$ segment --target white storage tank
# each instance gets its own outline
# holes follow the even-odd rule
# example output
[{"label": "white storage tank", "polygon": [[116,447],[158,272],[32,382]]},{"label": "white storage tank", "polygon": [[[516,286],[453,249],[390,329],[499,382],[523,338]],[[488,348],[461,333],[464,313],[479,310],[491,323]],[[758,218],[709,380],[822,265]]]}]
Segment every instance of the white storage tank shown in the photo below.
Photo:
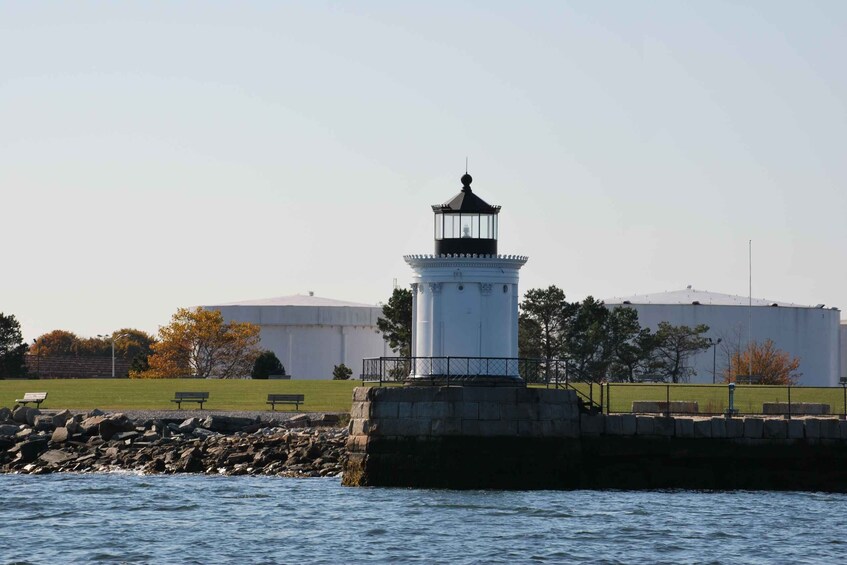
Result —
[{"label": "white storage tank", "polygon": [[295,379],[331,379],[334,366],[342,363],[353,370],[353,379],[361,372],[362,358],[386,355],[389,349],[377,327],[377,321],[383,310],[378,306],[317,297],[310,294],[297,295],[202,306],[221,312],[225,321],[250,322],[260,326],[260,347],[274,352],[283,364],[287,373]]},{"label": "white storage tank", "polygon": [[742,349],[746,347],[749,333],[753,340],[760,343],[768,339],[773,340],[775,347],[800,359],[800,386],[835,386],[839,383],[840,361],[839,327],[840,311],[836,308],[827,308],[823,305],[810,306],[753,298],[751,307],[749,297],[702,291],[689,287],[683,290],[615,298],[603,300],[608,307],[624,305],[636,309],[641,326],[655,330],[660,322],[666,321],[674,325],[694,326],[705,323],[710,329],[705,335],[715,341],[721,338],[721,344],[698,355],[691,360],[696,373],[690,382],[701,383],[722,382],[724,371],[728,365],[728,354],[734,344],[740,344]]}]

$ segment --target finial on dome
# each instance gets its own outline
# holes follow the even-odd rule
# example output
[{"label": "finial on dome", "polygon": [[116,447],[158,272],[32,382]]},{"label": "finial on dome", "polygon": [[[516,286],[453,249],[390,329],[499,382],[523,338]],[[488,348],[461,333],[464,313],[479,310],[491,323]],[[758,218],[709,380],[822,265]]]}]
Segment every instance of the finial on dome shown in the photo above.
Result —
[{"label": "finial on dome", "polygon": [[466,172],[460,179],[463,186],[463,191],[468,190],[466,191],[471,191],[470,185],[472,182],[472,177]]}]

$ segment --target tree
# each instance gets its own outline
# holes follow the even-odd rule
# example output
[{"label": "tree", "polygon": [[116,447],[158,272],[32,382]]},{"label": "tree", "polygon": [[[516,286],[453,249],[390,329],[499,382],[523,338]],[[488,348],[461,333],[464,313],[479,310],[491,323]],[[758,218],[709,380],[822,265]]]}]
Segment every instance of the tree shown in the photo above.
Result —
[{"label": "tree", "polygon": [[667,322],[660,322],[656,332],[656,368],[661,375],[675,383],[687,381],[695,371],[688,364],[688,360],[694,355],[709,348],[711,344],[707,338],[703,336],[710,328],[703,323],[692,328],[684,325],[674,326]]},{"label": "tree", "polygon": [[635,341],[641,330],[638,320],[637,312],[631,308],[623,307],[607,308],[604,303],[590,296],[578,304],[575,315],[569,326],[566,347],[567,356],[578,378],[586,378],[598,383],[610,379],[622,362],[635,366],[646,353],[641,348],[650,343],[643,339],[640,345],[636,345]]},{"label": "tree", "polygon": [[526,292],[520,305],[521,311],[519,319],[519,349],[523,357],[541,357],[550,359],[559,357],[562,353],[570,320],[578,306],[567,302],[565,292],[553,285],[545,289],[531,289]]},{"label": "tree", "polygon": [[33,355],[48,357],[51,356],[68,356],[77,355],[79,339],[75,333],[64,330],[54,330],[40,336],[36,339],[31,351]]},{"label": "tree", "polygon": [[26,371],[25,356],[29,346],[24,342],[19,323],[14,315],[6,315],[0,312],[0,379],[14,377],[22,377],[26,375]]},{"label": "tree", "polygon": [[285,369],[281,362],[273,351],[265,350],[259,354],[254,363],[251,375],[252,379],[268,379],[270,375],[285,375]]},{"label": "tree", "polygon": [[123,328],[116,331],[110,336],[100,336],[89,338],[80,338],[75,333],[64,330],[53,330],[37,338],[31,350],[32,354],[48,357],[53,356],[98,357],[112,357],[112,336],[115,336],[115,358],[124,359],[130,361],[135,365],[146,365],[146,358],[152,353],[151,346],[156,341],[154,337],[144,331],[131,328]]},{"label": "tree", "polygon": [[540,358],[544,357],[542,345],[542,333],[540,324],[534,319],[522,312],[519,314],[518,329],[518,345],[519,357],[524,358]]},{"label": "tree", "polygon": [[378,318],[377,325],[385,340],[393,351],[403,357],[411,356],[412,320],[412,295],[410,289],[395,288],[387,303],[382,308],[383,317]]},{"label": "tree", "polygon": [[256,358],[260,353],[258,348],[260,327],[256,324],[235,322],[224,323],[222,314],[216,310],[208,310],[198,307],[193,310],[181,308],[173,316],[170,324],[159,329],[159,342],[152,345],[153,354],[148,358],[149,368],[145,371],[130,374],[134,377],[147,378],[176,378],[191,375],[201,378],[239,378],[250,374]]},{"label": "tree", "polygon": [[658,370],[655,352],[657,344],[656,335],[648,328],[638,329],[637,334],[629,341],[621,345],[616,352],[610,371],[613,379],[628,382],[636,382],[638,377],[655,374]]},{"label": "tree", "polygon": [[156,338],[144,331],[131,328],[123,328],[112,334],[119,337],[115,341],[115,350],[118,357],[130,361],[130,371],[146,371],[149,367],[148,358],[153,352],[152,346],[156,343]]},{"label": "tree", "polygon": [[333,380],[349,380],[353,373],[352,369],[348,368],[344,363],[334,366],[333,373]]},{"label": "tree", "polygon": [[752,365],[752,374],[760,378],[759,384],[776,385],[796,385],[802,375],[799,371],[800,361],[799,357],[793,357],[787,352],[777,349],[772,340],[768,339],[761,343],[753,342],[745,349],[734,354],[730,365],[725,372],[724,382],[735,382],[740,375],[747,375]]},{"label": "tree", "polygon": [[609,329],[609,322],[610,312],[601,301],[597,301],[590,296],[577,305],[577,310],[568,330],[566,346],[567,355],[572,369],[576,371],[576,378],[586,378],[596,382],[603,381],[612,359],[612,350]]}]

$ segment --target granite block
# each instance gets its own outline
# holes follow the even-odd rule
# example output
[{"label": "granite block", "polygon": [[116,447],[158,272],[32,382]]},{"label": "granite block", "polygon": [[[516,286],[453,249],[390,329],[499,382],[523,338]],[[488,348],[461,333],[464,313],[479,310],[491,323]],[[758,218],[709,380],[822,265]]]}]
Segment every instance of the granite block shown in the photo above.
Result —
[{"label": "granite block", "polygon": [[753,439],[758,439],[763,438],[764,420],[760,418],[744,418],[744,438]]},{"label": "granite block", "polygon": [[605,426],[604,423],[604,416],[599,414],[594,415],[582,414],[580,418],[580,433],[584,435],[600,435],[603,431]]},{"label": "granite block", "polygon": [[711,418],[707,419],[698,418],[693,420],[694,422],[694,438],[711,438],[712,426]]},{"label": "granite block", "polygon": [[805,425],[803,421],[796,419],[788,420],[787,435],[788,439],[804,439],[805,435]]},{"label": "granite block", "polygon": [[725,418],[726,422],[725,421],[726,437],[729,438],[740,438],[744,437],[744,424],[743,419],[735,418]]},{"label": "granite block", "polygon": [[710,419],[711,425],[711,438],[726,438],[727,436],[726,418],[722,417],[714,417]]},{"label": "granite block", "polygon": [[647,416],[638,415],[636,418],[636,435],[654,435],[654,426],[655,418],[652,416]]},{"label": "granite block", "polygon": [[694,438],[694,420],[691,418],[674,418],[675,430],[675,436],[681,438]]},{"label": "granite block", "polygon": [[786,439],[788,436],[788,428],[787,421],[783,419],[776,419],[770,418],[765,420],[764,419],[763,430],[763,438],[768,439]]}]

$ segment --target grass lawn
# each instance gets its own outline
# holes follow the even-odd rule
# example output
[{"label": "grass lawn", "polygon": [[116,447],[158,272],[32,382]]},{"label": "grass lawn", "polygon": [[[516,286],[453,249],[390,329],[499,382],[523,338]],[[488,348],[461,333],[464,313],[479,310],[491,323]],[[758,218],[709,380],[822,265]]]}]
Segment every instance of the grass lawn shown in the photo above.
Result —
[{"label": "grass lawn", "polygon": [[[163,410],[176,409],[176,404],[170,402],[176,391],[209,391],[210,397],[204,408],[211,410],[255,411],[270,410],[266,403],[267,393],[299,393],[305,395],[305,403],[300,405],[302,411],[348,412],[351,406],[353,388],[361,385],[361,381],[261,380],[137,379],[46,379],[42,380],[0,380],[0,406],[13,407],[15,398],[21,398],[25,392],[48,392],[48,396],[42,407],[49,409],[89,410],[95,408],[114,410]],[[697,401],[700,413],[723,413],[728,406],[728,389],[726,385],[672,385],[668,388],[662,384],[610,384],[602,393],[604,412],[607,404],[613,413],[630,412],[633,400],[664,401],[669,389],[671,401]],[[788,388],[739,384],[735,392],[735,407],[743,414],[761,414],[763,402],[788,402]],[[844,414],[843,388],[792,387],[791,402],[809,402],[830,404],[832,414]],[[593,385],[593,399],[598,402],[601,398],[600,385]],[[590,385],[578,383],[574,385],[587,396]],[[277,411],[293,411],[293,405],[280,405]],[[197,403],[185,403],[182,408],[195,409]]]},{"label": "grass lawn", "polygon": [[[265,403],[269,393],[297,393],[305,395],[305,403],[300,405],[300,411],[348,412],[351,406],[353,388],[361,385],[361,381],[261,380],[138,379],[46,379],[42,380],[0,380],[0,405],[11,408],[16,398],[22,398],[25,392],[48,392],[48,397],[41,406],[48,409],[90,410],[94,408],[114,410],[175,410],[177,405],[171,401],[176,391],[206,391],[210,392],[209,401],[204,404],[204,410],[244,410],[253,411],[270,410],[270,406]],[[294,411],[294,405],[277,405],[277,411]],[[183,409],[194,409],[200,405],[194,403],[183,403]]]},{"label": "grass lawn", "polygon": [[[724,385],[694,385],[680,384],[667,386],[663,384],[612,384],[603,391],[604,412],[608,404],[611,413],[630,412],[634,401],[666,401],[669,390],[671,401],[697,401],[700,413],[722,413],[728,408],[728,387]],[[788,402],[788,388],[762,385],[737,385],[735,391],[734,407],[743,414],[761,414],[762,404],[766,402]],[[791,402],[822,403],[830,405],[832,414],[845,414],[844,391],[841,387],[792,387],[790,390]],[[600,385],[593,385],[593,397],[596,402],[600,401]],[[579,384],[574,385],[584,394],[589,395],[589,384]]]}]

